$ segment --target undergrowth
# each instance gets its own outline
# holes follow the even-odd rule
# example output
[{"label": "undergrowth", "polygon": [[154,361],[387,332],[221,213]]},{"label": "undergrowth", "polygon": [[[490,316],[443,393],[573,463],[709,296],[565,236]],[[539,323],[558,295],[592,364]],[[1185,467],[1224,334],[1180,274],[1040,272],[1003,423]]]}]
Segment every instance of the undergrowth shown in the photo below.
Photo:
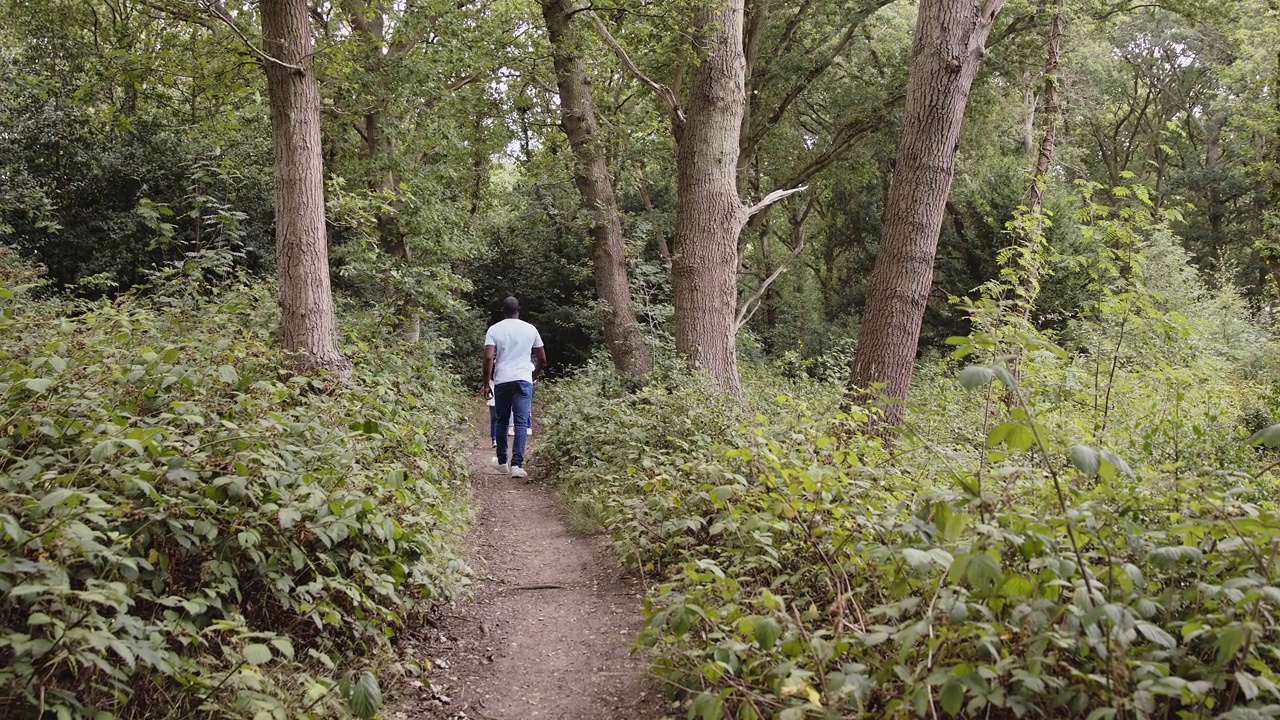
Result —
[{"label": "undergrowth", "polygon": [[[1120,718],[1280,718],[1280,529],[1273,453],[1248,446],[1248,432],[1233,424],[1215,395],[1235,380],[1188,370],[1144,377],[1142,369],[1113,373],[1111,381],[1129,404],[1109,407],[1110,427],[1078,406],[1081,399],[1062,387],[1094,375],[1088,356],[1074,361],[1040,341],[1026,352],[1020,384],[998,361],[924,372],[912,417],[927,416],[931,426],[908,428],[891,447],[866,430],[871,417],[861,408],[838,411],[838,389],[753,376],[744,405],[725,400],[696,378],[663,372],[632,394],[599,367],[559,385],[543,416],[549,431],[540,449],[566,494],[599,518],[625,560],[651,583],[640,642],[650,650],[659,674],[687,700],[689,718],[971,717]],[[1149,417],[1144,406],[1177,391],[1178,411]],[[990,346],[976,333],[957,353],[990,356]],[[1280,439],[1278,427],[1254,439],[1265,443]]]},{"label": "undergrowth", "polygon": [[39,298],[39,274],[0,253],[0,655],[0,714],[7,718],[298,718],[373,717],[382,702],[376,675],[392,661],[388,645],[398,626],[460,589],[466,568],[453,549],[462,522],[465,485],[456,382],[433,371],[430,353],[375,343],[355,328],[347,347],[357,374],[346,389],[284,372],[271,335],[273,302],[265,286],[224,280],[215,292],[206,288],[226,268],[199,256],[114,302]]}]

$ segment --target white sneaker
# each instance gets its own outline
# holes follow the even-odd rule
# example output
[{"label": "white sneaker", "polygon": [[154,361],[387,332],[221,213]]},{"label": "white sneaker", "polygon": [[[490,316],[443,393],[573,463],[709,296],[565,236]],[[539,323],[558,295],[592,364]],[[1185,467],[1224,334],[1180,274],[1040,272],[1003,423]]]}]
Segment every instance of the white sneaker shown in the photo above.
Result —
[{"label": "white sneaker", "polygon": [[508,436],[514,436],[515,432],[515,430],[514,426],[509,426],[508,432]]},{"label": "white sneaker", "polygon": [[532,429],[531,427],[527,429],[526,432],[527,437],[531,436],[532,434]]},{"label": "white sneaker", "polygon": [[525,478],[529,475],[522,467],[518,466],[510,466],[510,476],[513,478]]}]

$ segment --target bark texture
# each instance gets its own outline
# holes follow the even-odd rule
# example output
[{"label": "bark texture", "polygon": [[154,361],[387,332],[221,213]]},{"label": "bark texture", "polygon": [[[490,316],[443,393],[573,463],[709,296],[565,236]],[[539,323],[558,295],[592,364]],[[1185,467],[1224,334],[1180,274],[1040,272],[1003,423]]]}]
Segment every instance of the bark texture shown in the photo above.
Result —
[{"label": "bark texture", "polygon": [[637,320],[629,286],[622,227],[614,187],[610,176],[598,119],[598,109],[593,97],[585,63],[578,49],[579,37],[572,27],[575,0],[543,0],[542,9],[551,44],[561,106],[562,126],[575,156],[574,179],[585,208],[591,213],[592,221],[590,231],[593,242],[593,274],[598,296],[606,305],[603,327],[605,340],[615,367],[622,373],[643,377],[651,368],[651,359]]},{"label": "bark texture", "polygon": [[289,353],[292,368],[300,372],[326,370],[345,382],[353,369],[338,347],[336,323],[330,283],[326,237],[320,121],[320,99],[313,64],[308,8],[306,0],[260,0],[264,49],[269,58],[264,61],[270,102],[274,163],[274,195],[275,227],[283,349]]},{"label": "bark texture", "polygon": [[952,180],[962,122],[970,90],[982,62],[985,42],[1004,0],[988,0],[980,5],[972,0],[921,0],[914,38],[902,129],[881,235],[880,247],[871,278],[850,381],[851,396],[862,398],[877,394],[887,401],[885,422],[891,426],[902,421],[926,304],[931,285],[939,235]]},{"label": "bark texture", "polygon": [[736,187],[739,140],[745,104],[745,60],[743,46],[744,0],[725,0],[701,4],[695,12],[693,47],[706,49],[692,74],[684,123],[677,126],[677,215],[672,264],[676,349],[694,365],[705,370],[722,389],[733,394],[741,393],[736,359],[736,332],[738,237],[749,216],[739,198]]}]

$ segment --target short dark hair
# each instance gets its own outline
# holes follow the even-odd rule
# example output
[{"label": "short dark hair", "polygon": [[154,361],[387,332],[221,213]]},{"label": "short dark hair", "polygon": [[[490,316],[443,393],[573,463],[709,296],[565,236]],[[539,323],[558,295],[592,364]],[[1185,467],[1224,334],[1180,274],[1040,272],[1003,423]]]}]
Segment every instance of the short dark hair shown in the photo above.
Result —
[{"label": "short dark hair", "polygon": [[503,313],[504,317],[509,318],[517,317],[520,311],[520,307],[518,299],[513,296],[509,296],[504,300],[503,307]]}]

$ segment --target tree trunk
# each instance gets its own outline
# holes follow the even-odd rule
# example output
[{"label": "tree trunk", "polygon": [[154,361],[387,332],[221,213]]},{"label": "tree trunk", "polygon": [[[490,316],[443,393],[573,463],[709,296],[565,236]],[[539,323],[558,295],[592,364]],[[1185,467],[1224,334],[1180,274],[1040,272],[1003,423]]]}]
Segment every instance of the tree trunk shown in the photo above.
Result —
[{"label": "tree trunk", "polygon": [[1044,198],[1050,178],[1049,174],[1057,147],[1057,122],[1061,115],[1059,96],[1059,78],[1062,42],[1065,22],[1065,10],[1063,0],[1058,0],[1055,15],[1051,23],[1047,40],[1047,57],[1044,73],[1043,89],[1044,99],[1043,128],[1027,194],[1028,215],[1034,219],[1034,224],[1024,229],[1024,253],[1019,295],[1022,320],[1029,321],[1038,297],[1042,267],[1042,252],[1045,245]]},{"label": "tree trunk", "polygon": [[338,347],[336,322],[330,284],[326,236],[320,124],[320,100],[313,64],[308,8],[305,0],[260,0],[264,50],[271,59],[264,60],[269,95],[274,156],[274,201],[276,242],[283,349],[289,354],[291,367],[299,372],[326,370],[345,382],[353,369]]},{"label": "tree trunk", "polygon": [[954,163],[969,92],[984,55],[984,44],[1004,0],[986,0],[980,8],[973,0],[921,0],[914,38],[901,137],[881,234],[880,247],[870,281],[849,389],[855,399],[881,394],[887,400],[885,422],[894,426],[902,421],[931,280],[944,210],[954,174]]},{"label": "tree trunk", "polygon": [[693,71],[685,122],[677,128],[677,214],[672,266],[676,349],[694,365],[706,371],[721,388],[734,395],[741,393],[737,369],[736,332],[738,237],[749,216],[736,191],[736,174],[741,123],[745,105],[745,63],[743,47],[743,0],[725,0],[721,3],[698,3],[694,19],[694,47],[707,51]]},{"label": "tree trunk", "polygon": [[585,62],[577,50],[580,39],[573,31],[574,0],[543,0],[542,8],[551,44],[561,105],[562,125],[575,157],[574,178],[584,206],[592,214],[593,270],[597,294],[606,306],[603,328],[606,343],[615,367],[624,374],[643,376],[651,370],[651,360],[637,321],[630,293],[621,220],[605,154],[598,119],[598,110],[593,97]]},{"label": "tree trunk", "polygon": [[[642,204],[648,214],[652,214],[655,209],[648,188],[648,184],[641,167],[636,167],[637,191]],[[663,265],[669,273],[671,267],[672,259],[665,232],[660,231],[654,233],[656,250]]]}]

